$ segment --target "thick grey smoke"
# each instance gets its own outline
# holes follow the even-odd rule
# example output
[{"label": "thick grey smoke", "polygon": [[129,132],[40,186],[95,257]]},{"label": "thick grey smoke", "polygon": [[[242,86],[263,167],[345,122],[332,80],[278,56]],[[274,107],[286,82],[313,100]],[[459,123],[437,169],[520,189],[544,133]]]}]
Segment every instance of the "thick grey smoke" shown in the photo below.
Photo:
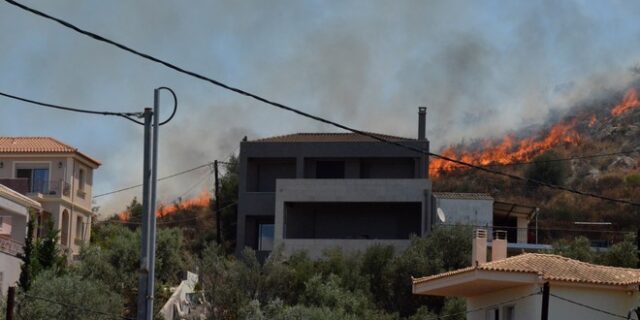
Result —
[{"label": "thick grey smoke", "polygon": [[[500,135],[506,131],[542,122],[553,109],[555,113],[609,89],[623,87],[633,75],[627,69],[638,60],[640,25],[634,23],[640,4],[628,2],[611,5],[576,1],[536,1],[489,4],[472,1],[363,1],[309,2],[287,1],[146,1],[120,2],[32,1],[28,4],[139,49],[201,73],[315,114],[366,130],[406,136],[417,135],[417,105],[429,105],[427,133],[435,148],[465,139]],[[251,138],[295,132],[332,131],[336,129],[281,111],[192,79],[81,36],[5,4],[0,4],[0,89],[29,97],[76,106],[126,111],[139,110],[152,104],[152,88],[164,85],[174,88],[181,99],[178,117],[161,131],[160,176],[218,159],[224,159],[235,150],[243,136]],[[96,172],[96,194],[140,182],[141,129],[125,121],[35,109],[12,101],[1,100],[0,135],[43,135],[56,137],[103,161],[104,165]],[[160,199],[171,202],[207,173],[207,169],[160,184]],[[123,208],[137,192],[128,192],[100,199],[101,213],[110,214]],[[188,196],[208,187],[205,180]],[[169,109],[169,97],[163,95],[163,109]]]}]

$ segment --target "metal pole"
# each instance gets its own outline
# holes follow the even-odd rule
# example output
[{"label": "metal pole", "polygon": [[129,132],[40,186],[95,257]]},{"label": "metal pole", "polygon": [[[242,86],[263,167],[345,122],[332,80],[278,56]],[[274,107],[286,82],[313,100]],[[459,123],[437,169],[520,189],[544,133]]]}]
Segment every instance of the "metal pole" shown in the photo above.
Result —
[{"label": "metal pole", "polygon": [[149,247],[148,243],[149,227],[149,200],[150,181],[151,175],[150,171],[151,149],[151,124],[153,112],[150,108],[145,108],[143,113],[144,119],[144,140],[143,163],[143,185],[142,204],[143,208],[142,212],[141,241],[141,250],[137,308],[137,320],[147,320],[147,306],[146,301],[148,294],[147,289],[149,270]]},{"label": "metal pole", "polygon": [[220,200],[220,192],[219,177],[218,164],[218,160],[215,160],[214,163],[215,190],[215,202],[216,228],[216,240],[219,246],[221,243],[222,239],[221,234],[221,223]]},{"label": "metal pole", "polygon": [[6,320],[14,320],[14,315],[15,295],[15,287],[11,285],[8,289],[7,299],[6,312]]},{"label": "metal pole", "polygon": [[159,89],[154,89],[154,113],[153,130],[152,137],[153,139],[152,154],[150,200],[149,231],[149,263],[150,261],[149,270],[147,296],[147,320],[153,320],[154,293],[155,289],[155,269],[156,237],[156,195],[157,173],[158,151],[159,117]]}]

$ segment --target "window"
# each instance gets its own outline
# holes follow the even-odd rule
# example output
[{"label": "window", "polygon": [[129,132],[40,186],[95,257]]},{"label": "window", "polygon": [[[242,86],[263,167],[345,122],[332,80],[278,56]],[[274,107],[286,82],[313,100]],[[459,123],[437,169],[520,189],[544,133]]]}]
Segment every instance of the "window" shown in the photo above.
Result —
[{"label": "window", "polygon": [[11,216],[0,216],[0,235],[11,235],[12,226],[11,225],[11,220],[12,220]]},{"label": "window", "polygon": [[84,238],[84,222],[82,217],[78,216],[76,219],[76,232],[75,239],[78,240],[83,240]]},{"label": "window", "polygon": [[345,161],[317,161],[316,166],[316,179],[341,179],[345,178]]},{"label": "window", "polygon": [[79,169],[78,176],[78,189],[82,191],[84,190],[85,186],[85,173],[84,169]]},{"label": "window", "polygon": [[259,251],[269,251],[273,250],[274,234],[274,224],[258,224],[259,231],[258,248]]},{"label": "window", "polygon": [[515,320],[515,306],[513,305],[509,305],[511,306],[504,306],[503,309],[503,320]]},{"label": "window", "polygon": [[44,168],[32,168],[26,169],[16,169],[16,178],[21,178],[27,180],[28,188],[28,192],[33,193],[41,193],[45,194],[48,193],[49,186],[48,185],[49,170]]},{"label": "window", "polygon": [[499,313],[499,309],[497,308],[490,308],[486,310],[486,315],[485,319],[488,320],[500,320]]}]

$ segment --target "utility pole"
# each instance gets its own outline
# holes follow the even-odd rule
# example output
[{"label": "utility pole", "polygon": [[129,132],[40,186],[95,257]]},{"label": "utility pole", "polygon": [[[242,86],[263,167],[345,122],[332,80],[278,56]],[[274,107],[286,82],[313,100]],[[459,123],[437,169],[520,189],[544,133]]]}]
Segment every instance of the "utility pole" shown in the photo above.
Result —
[{"label": "utility pole", "polygon": [[218,160],[214,160],[214,166],[215,196],[215,204],[216,226],[216,240],[219,246],[221,243],[222,239],[221,234],[221,223],[220,200],[220,192],[219,177]]},{"label": "utility pole", "polygon": [[7,300],[6,311],[6,315],[5,319],[8,320],[14,320],[14,315],[15,295],[15,289],[16,289],[13,285],[8,288]]},{"label": "utility pole", "polygon": [[148,285],[150,265],[149,254],[149,209],[151,181],[151,126],[153,111],[149,108],[145,108],[143,114],[144,121],[143,164],[142,216],[141,235],[141,250],[137,307],[137,320],[147,320],[147,306],[146,301],[148,297]]},{"label": "utility pole", "polygon": [[549,282],[545,282],[543,286],[542,298],[542,302],[541,319],[543,320],[547,320],[549,319],[548,315],[549,311],[549,297],[550,291]]},{"label": "utility pole", "polygon": [[142,203],[143,207],[141,233],[141,251],[137,309],[137,320],[153,320],[153,314],[154,295],[155,285],[155,262],[156,240],[156,197],[159,121],[159,94],[160,88],[154,89],[154,108],[145,108],[143,113],[144,121],[144,141],[143,164],[143,199]]}]

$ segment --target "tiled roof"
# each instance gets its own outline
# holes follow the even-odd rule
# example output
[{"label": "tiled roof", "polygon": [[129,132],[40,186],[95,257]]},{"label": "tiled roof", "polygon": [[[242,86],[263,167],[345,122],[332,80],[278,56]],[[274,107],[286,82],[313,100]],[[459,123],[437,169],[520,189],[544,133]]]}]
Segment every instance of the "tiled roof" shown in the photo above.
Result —
[{"label": "tiled roof", "polygon": [[490,194],[486,193],[467,193],[445,192],[432,192],[433,196],[437,198],[444,199],[456,199],[479,200],[495,200]]},{"label": "tiled roof", "polygon": [[50,137],[0,137],[0,153],[75,153],[100,166],[100,162],[78,151],[77,149]]},{"label": "tiled roof", "polygon": [[507,258],[502,260],[485,263],[475,267],[470,267],[421,278],[413,279],[414,285],[459,274],[476,270],[525,273],[534,273],[549,281],[555,281],[579,283],[609,285],[635,285],[640,284],[640,269],[634,269],[613,267],[591,264],[571,259],[557,255],[548,254],[527,253]]},{"label": "tiled roof", "polygon": [[[270,137],[254,140],[251,142],[378,142],[378,140],[365,136],[354,133],[296,133],[292,134]],[[384,139],[392,141],[411,141],[416,139],[407,138],[387,135],[374,133],[368,133]]]}]

